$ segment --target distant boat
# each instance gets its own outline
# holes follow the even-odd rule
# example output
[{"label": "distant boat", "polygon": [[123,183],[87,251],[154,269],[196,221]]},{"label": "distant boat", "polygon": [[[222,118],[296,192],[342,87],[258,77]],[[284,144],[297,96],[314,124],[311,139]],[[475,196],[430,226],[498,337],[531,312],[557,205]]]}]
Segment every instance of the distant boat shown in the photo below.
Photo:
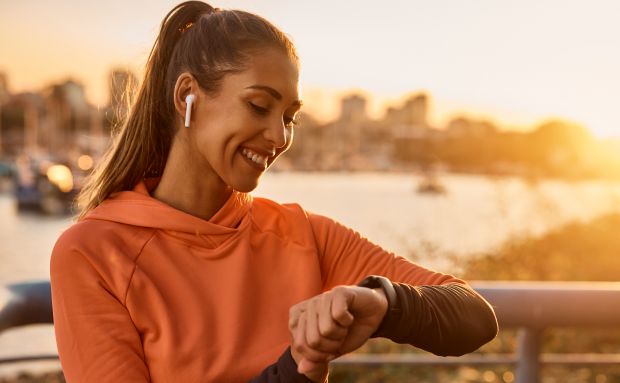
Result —
[{"label": "distant boat", "polygon": [[78,191],[75,187],[73,173],[69,167],[61,163],[47,159],[35,159],[23,156],[16,161],[15,168],[15,181],[14,194],[18,211],[35,211],[50,215],[59,215],[70,214],[73,201]]},{"label": "distant boat", "polygon": [[439,180],[436,176],[430,173],[426,173],[423,177],[419,182],[417,187],[416,192],[422,194],[447,194],[447,189]]}]

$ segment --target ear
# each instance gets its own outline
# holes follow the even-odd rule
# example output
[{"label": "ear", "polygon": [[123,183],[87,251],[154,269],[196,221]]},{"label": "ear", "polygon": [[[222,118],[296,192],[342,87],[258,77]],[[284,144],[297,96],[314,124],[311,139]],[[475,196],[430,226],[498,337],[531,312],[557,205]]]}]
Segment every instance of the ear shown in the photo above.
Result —
[{"label": "ear", "polygon": [[187,72],[182,72],[179,76],[176,81],[173,95],[174,100],[174,106],[180,121],[184,121],[186,112],[186,97],[191,94],[195,96],[194,103],[198,95],[198,85],[195,79],[192,75]]}]

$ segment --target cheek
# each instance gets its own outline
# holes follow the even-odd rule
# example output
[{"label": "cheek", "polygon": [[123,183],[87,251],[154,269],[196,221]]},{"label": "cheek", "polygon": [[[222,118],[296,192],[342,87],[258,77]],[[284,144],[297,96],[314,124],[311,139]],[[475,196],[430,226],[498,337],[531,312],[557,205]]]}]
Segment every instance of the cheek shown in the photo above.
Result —
[{"label": "cheek", "polygon": [[225,139],[217,129],[210,123],[205,124],[195,125],[192,137],[192,145],[197,154],[206,159],[211,163],[219,158],[223,156],[222,151],[224,150],[223,145],[223,140]]},{"label": "cheek", "polygon": [[228,161],[235,153],[239,146],[245,141],[252,138],[256,133],[258,127],[260,126],[252,116],[237,108],[222,108],[218,110],[211,110],[210,115],[204,114],[199,124],[196,124],[196,132],[195,137],[198,148],[201,152],[215,162]]}]

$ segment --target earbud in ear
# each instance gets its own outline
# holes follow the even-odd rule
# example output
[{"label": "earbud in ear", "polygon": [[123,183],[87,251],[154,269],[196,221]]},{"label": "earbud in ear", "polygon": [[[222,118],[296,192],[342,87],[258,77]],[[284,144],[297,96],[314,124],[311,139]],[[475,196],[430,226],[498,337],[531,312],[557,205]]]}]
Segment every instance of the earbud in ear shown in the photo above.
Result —
[{"label": "earbud in ear", "polygon": [[185,99],[186,103],[185,126],[187,128],[189,128],[191,116],[192,106],[195,97],[193,94],[189,94]]}]

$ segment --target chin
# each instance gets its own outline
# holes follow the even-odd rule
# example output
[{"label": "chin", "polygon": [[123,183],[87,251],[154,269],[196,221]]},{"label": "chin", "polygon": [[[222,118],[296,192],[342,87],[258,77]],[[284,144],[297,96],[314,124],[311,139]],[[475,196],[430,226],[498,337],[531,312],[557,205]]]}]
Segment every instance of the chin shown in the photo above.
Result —
[{"label": "chin", "polygon": [[256,189],[258,185],[260,178],[253,179],[239,180],[239,182],[235,182],[231,185],[233,189],[239,192],[247,193],[251,192]]}]

